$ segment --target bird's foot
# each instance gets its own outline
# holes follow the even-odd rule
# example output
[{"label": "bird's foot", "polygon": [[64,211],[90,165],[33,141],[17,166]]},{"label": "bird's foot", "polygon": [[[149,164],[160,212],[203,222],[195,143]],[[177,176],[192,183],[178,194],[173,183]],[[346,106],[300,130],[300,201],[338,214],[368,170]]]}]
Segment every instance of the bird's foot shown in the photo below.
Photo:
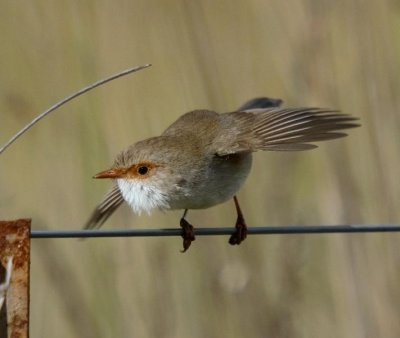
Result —
[{"label": "bird's foot", "polygon": [[236,230],[231,236],[229,240],[229,244],[234,245],[238,245],[247,238],[247,226],[244,219],[242,215],[238,215],[237,221],[235,226]]},{"label": "bird's foot", "polygon": [[186,252],[189,247],[190,247],[191,243],[191,242],[195,240],[194,229],[192,225],[183,218],[181,218],[180,223],[181,228],[182,228],[183,248],[183,250],[181,250],[182,253]]}]

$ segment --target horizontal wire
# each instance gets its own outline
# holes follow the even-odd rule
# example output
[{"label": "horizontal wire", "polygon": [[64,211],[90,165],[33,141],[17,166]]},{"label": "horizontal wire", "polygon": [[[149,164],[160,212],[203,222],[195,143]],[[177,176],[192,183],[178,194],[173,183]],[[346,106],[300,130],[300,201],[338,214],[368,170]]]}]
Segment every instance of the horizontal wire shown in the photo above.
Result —
[{"label": "horizontal wire", "polygon": [[[260,227],[248,227],[248,235],[277,234],[312,234],[335,233],[360,233],[383,232],[400,232],[400,225],[396,224],[379,224],[377,225],[341,225],[319,226],[282,226]],[[30,237],[33,238],[77,238],[100,237],[144,237],[167,236],[182,236],[182,229],[178,228],[146,229],[137,229],[93,230],[32,230]],[[195,228],[194,232],[196,236],[230,235],[235,232],[235,228],[231,227],[224,227],[220,228]]]}]

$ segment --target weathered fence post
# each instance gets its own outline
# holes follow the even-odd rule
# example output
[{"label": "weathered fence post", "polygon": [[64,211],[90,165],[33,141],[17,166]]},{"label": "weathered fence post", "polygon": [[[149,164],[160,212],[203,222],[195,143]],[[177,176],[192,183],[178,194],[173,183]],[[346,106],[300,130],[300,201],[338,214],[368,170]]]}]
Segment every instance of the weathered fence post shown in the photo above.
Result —
[{"label": "weathered fence post", "polygon": [[[5,294],[5,300],[0,309],[0,338],[29,338],[29,278],[30,256],[30,227],[31,221],[27,219],[21,219],[14,221],[0,221],[0,260],[1,264],[0,269],[0,297]],[[12,265],[8,264],[10,269],[6,270],[7,262],[11,259]],[[9,284],[6,282],[11,271],[11,276]]]}]

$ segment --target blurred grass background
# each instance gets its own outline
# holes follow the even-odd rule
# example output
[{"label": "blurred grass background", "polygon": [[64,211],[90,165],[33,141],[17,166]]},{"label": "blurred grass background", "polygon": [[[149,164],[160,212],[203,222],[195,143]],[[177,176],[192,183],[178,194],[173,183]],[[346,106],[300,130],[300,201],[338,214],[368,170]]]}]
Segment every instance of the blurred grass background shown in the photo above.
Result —
[{"label": "blurred grass background", "polygon": [[[182,113],[197,108],[231,111],[252,97],[265,95],[285,99],[285,106],[317,106],[337,108],[361,118],[362,128],[349,131],[349,138],[324,143],[315,151],[299,153],[256,153],[252,174],[239,195],[248,224],[253,226],[303,224],[400,223],[399,148],[400,122],[400,3],[394,0],[374,1],[259,1],[89,1],[81,2],[38,0],[33,2],[1,1],[0,9],[0,143],[4,143],[16,131],[54,102],[87,84],[112,73],[139,64],[152,63],[153,67],[111,83],[78,99],[49,116],[5,152],[0,159],[0,219],[32,217],[34,229],[80,228],[111,183],[91,180],[93,174],[108,167],[121,149],[138,140],[159,134]],[[239,247],[230,247],[224,237],[199,237],[186,254],[180,254],[181,240],[177,238],[141,238],[77,240],[34,240],[31,270],[31,337],[400,337],[400,263],[399,234],[388,234],[252,236]],[[177,227],[181,212],[154,212],[152,216],[135,216],[125,206],[106,223],[105,227]],[[197,226],[231,226],[236,219],[232,202],[206,210],[190,212],[189,220]]]}]

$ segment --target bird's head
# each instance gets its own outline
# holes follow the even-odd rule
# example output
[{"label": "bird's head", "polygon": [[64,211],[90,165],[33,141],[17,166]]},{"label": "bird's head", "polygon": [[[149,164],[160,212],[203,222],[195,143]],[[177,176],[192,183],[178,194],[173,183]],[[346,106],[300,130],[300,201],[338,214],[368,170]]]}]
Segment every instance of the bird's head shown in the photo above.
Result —
[{"label": "bird's head", "polygon": [[96,174],[93,178],[100,179],[108,178],[116,181],[123,197],[135,212],[140,214],[143,210],[148,213],[154,208],[163,209],[167,209],[171,208],[170,201],[172,197],[181,191],[184,173],[181,169],[181,152],[175,144],[171,144],[170,138],[160,137],[155,137],[136,143],[118,155],[112,167]]}]

